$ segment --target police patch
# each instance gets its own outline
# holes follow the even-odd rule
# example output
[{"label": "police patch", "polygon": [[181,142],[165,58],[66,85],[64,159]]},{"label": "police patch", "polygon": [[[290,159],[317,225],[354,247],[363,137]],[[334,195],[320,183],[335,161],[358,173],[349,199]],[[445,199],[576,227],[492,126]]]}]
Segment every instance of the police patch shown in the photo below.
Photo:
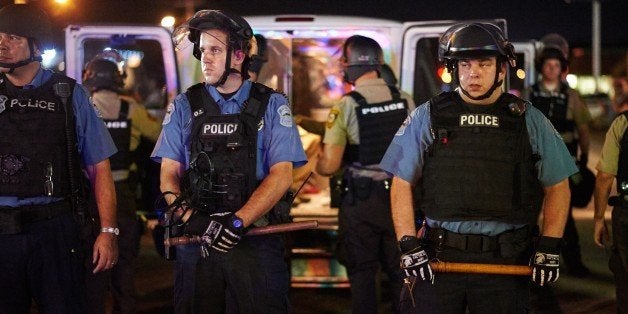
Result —
[{"label": "police patch", "polygon": [[410,115],[408,115],[396,133],[395,136],[400,136],[404,134],[405,132],[405,130],[410,123],[412,119]]},{"label": "police patch", "polygon": [[339,113],[339,109],[335,108],[332,108],[329,113],[326,125],[327,128],[331,128],[333,125],[340,112]]},{"label": "police patch", "polygon": [[491,115],[485,114],[464,114],[460,115],[459,124],[460,127],[473,127],[478,126],[498,128],[499,126],[499,117]]},{"label": "police patch", "polygon": [[175,106],[174,103],[170,103],[167,108],[167,109],[162,125],[167,125],[171,120],[171,115],[174,111],[175,110]]},{"label": "police patch", "polygon": [[4,95],[0,95],[0,113],[2,113],[6,108],[5,102],[7,101],[8,97]]},{"label": "police patch", "polygon": [[293,121],[291,113],[291,111],[288,105],[281,105],[277,110],[278,115],[279,113],[280,119],[280,124],[283,126],[288,127],[292,127]]}]

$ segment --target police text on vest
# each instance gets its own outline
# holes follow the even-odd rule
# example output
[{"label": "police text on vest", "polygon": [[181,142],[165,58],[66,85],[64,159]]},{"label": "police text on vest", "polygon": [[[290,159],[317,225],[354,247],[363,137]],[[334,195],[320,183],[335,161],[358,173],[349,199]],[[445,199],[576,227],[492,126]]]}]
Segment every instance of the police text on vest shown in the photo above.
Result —
[{"label": "police text on vest", "polygon": [[459,126],[462,127],[478,126],[493,127],[499,127],[499,118],[496,116],[485,114],[464,114],[460,115]]},{"label": "police text on vest", "polygon": [[238,127],[238,123],[207,123],[203,125],[202,134],[205,135],[227,135],[232,134],[236,131]]}]

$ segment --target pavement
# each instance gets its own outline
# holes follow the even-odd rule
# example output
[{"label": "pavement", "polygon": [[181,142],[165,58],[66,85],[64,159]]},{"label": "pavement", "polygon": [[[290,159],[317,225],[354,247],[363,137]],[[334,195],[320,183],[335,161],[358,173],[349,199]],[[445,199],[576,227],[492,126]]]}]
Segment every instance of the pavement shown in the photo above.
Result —
[{"label": "pavement", "polygon": [[[583,278],[574,277],[563,271],[558,281],[550,289],[541,292],[542,298],[535,300],[532,313],[615,313],[615,293],[612,275],[608,268],[608,251],[595,245],[593,241],[593,201],[585,208],[576,208],[573,213],[579,234],[584,264],[591,270],[591,275]],[[136,266],[136,279],[138,313],[173,313],[172,302],[173,263],[162,259],[156,252],[150,235],[147,231],[142,238],[141,247]],[[342,288],[310,289],[292,288],[290,295],[293,313],[350,313],[350,289]],[[602,131],[594,131],[589,160],[589,168],[593,169],[598,159],[604,136]],[[384,290],[379,313],[389,313],[391,308]],[[610,223],[610,208],[606,215]]]}]

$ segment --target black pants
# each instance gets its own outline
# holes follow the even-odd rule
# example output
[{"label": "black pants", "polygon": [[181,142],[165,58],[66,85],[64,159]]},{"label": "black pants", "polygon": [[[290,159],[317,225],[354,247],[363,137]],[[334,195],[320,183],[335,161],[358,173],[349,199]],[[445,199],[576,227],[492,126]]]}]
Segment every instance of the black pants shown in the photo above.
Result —
[{"label": "black pants", "polygon": [[340,249],[344,256],[342,263],[346,266],[351,286],[352,309],[353,313],[377,313],[378,300],[377,295],[377,277],[380,267],[388,276],[390,285],[388,290],[392,297],[393,311],[398,309],[398,298],[401,287],[402,277],[400,267],[400,256],[391,216],[389,191],[378,185],[382,182],[371,182],[368,187],[364,187],[368,191],[356,192],[352,189],[343,199],[339,214]]},{"label": "black pants", "polygon": [[616,287],[616,295],[617,309],[618,313],[628,313],[628,228],[628,208],[624,207],[615,206],[612,215],[612,242],[613,240],[612,252],[609,263],[610,268],[614,275]]},{"label": "black pants", "polygon": [[194,293],[194,304],[193,313],[289,313],[289,302],[288,295],[290,284],[290,275],[284,259],[284,245],[280,235],[245,236],[232,250],[225,254],[211,249],[208,257],[199,259],[196,266],[196,273]]},{"label": "black pants", "polygon": [[83,266],[84,254],[79,238],[79,230],[71,212],[54,218],[24,225],[21,234],[0,235],[0,313],[14,314],[29,313],[32,300],[34,300],[39,313],[84,313],[85,307],[84,270]]},{"label": "black pants", "polygon": [[[402,313],[444,313],[448,314],[463,313],[467,310],[471,313],[529,313],[529,276],[494,275],[451,273],[436,273],[434,283],[418,279],[412,284],[404,284],[401,294],[400,306]],[[442,261],[449,262],[503,264],[526,264],[530,256],[530,245],[526,243],[514,244],[508,244],[509,250],[508,256],[502,256],[505,250],[500,249],[484,252],[469,252],[445,246],[441,246],[435,257]],[[436,245],[432,245],[430,251],[436,250]]]}]

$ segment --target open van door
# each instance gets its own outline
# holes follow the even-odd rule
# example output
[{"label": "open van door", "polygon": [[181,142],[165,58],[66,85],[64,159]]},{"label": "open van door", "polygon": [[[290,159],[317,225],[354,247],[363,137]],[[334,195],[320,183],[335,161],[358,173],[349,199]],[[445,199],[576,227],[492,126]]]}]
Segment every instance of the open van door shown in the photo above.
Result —
[{"label": "open van door", "polygon": [[150,110],[158,116],[162,115],[167,103],[173,99],[180,91],[177,71],[176,58],[169,31],[164,28],[155,26],[87,25],[71,25],[65,28],[65,46],[66,74],[82,83],[82,73],[86,63],[99,53],[108,49],[116,49],[125,60],[126,75],[124,93],[137,98]]},{"label": "open van door", "polygon": [[[456,24],[479,22],[496,24],[507,34],[506,23],[504,19],[489,20],[457,21],[450,20],[446,21],[404,22],[400,74],[400,83],[402,90],[412,95],[416,104],[421,104],[442,91],[446,91],[451,89],[452,76],[445,71],[444,64],[438,60],[438,42],[440,37],[447,29]],[[521,75],[520,68],[524,71],[522,76],[526,77],[525,73],[533,73],[533,60],[534,49],[524,43],[513,44],[517,55],[517,70],[509,69],[509,75],[506,81],[506,90],[510,90],[511,85],[518,90],[528,87],[532,81],[521,79],[516,75]]]}]

